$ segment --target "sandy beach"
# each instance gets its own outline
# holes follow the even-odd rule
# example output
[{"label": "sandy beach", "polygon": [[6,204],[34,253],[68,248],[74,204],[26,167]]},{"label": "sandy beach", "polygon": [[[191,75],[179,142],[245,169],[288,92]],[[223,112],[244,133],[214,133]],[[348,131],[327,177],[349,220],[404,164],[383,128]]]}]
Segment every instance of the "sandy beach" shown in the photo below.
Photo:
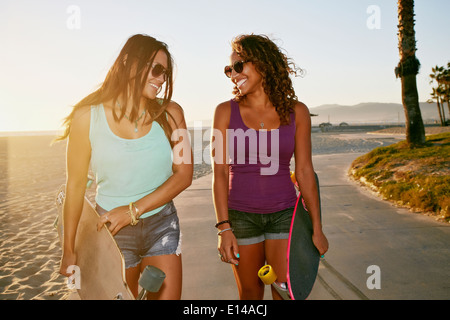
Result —
[{"label": "sandy beach", "polygon": [[[55,144],[50,146],[53,136],[15,136],[13,137],[0,137],[0,299],[19,300],[39,299],[44,300],[58,300],[67,298],[69,290],[66,286],[64,277],[60,276],[58,272],[61,249],[57,234],[53,227],[53,223],[56,216],[55,197],[57,189],[65,182],[65,142]],[[367,152],[378,146],[389,145],[405,138],[401,136],[374,134],[368,134],[363,130],[355,132],[312,132],[313,154],[323,154]],[[209,164],[195,164],[195,179],[211,172]]]},{"label": "sandy beach", "polygon": [[[59,239],[53,224],[57,213],[55,203],[56,192],[61,185],[65,183],[65,154],[66,142],[61,142],[51,145],[54,136],[37,136],[22,136],[0,137],[0,300],[8,299],[13,300],[17,299],[24,300],[34,299],[55,300],[64,299],[69,292],[65,284],[65,279],[58,274],[61,251]],[[194,180],[211,172],[210,166],[204,163],[194,165]],[[89,190],[88,197],[92,199],[92,190]]]},{"label": "sandy beach", "polygon": [[1,227],[0,240],[0,299],[61,299],[67,291],[63,282],[57,271],[61,251],[57,234],[53,229],[52,225],[56,215],[56,209],[54,202],[56,189],[65,181],[65,144],[59,144],[49,147],[52,137],[44,136],[26,137],[0,137],[0,171],[2,175],[0,185],[0,223]]}]

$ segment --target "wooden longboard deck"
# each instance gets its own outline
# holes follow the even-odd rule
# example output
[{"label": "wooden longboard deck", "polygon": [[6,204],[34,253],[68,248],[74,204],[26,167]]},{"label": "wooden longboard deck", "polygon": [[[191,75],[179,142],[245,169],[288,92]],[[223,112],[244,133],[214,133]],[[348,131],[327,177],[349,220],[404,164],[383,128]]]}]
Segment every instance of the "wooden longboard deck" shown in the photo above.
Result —
[{"label": "wooden longboard deck", "polygon": [[[133,300],[134,298],[126,283],[125,276],[125,264],[123,256],[112,235],[105,226],[99,231],[97,231],[97,223],[99,215],[86,197],[84,203],[77,231],[75,247],[75,251],[77,256],[77,265],[80,269],[80,277],[81,275],[80,287],[77,291],[82,300],[111,300],[116,299]],[[58,210],[58,220],[57,227],[61,242],[63,244],[63,206],[65,195],[65,186],[61,186],[57,196],[56,202]]]},{"label": "wooden longboard deck", "polygon": [[[287,272],[288,286],[290,297],[294,300],[303,300],[307,298],[311,291],[316,279],[320,259],[320,255],[312,240],[312,223],[308,213],[305,209],[301,195],[299,194],[292,219],[289,237],[287,256]],[[317,187],[319,191],[319,184],[317,174],[316,177]],[[320,202],[320,191],[319,193],[319,204]]]}]

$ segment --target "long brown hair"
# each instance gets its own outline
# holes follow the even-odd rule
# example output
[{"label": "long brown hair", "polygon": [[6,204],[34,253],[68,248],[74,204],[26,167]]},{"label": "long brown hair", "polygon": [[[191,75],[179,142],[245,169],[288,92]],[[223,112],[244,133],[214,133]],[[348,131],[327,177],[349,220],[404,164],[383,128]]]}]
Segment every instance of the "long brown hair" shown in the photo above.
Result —
[{"label": "long brown hair", "polygon": [[[263,79],[262,84],[265,92],[274,106],[279,116],[282,125],[286,125],[290,123],[290,114],[293,110],[294,105],[297,101],[297,97],[293,88],[290,74],[296,75],[302,72],[281,50],[274,42],[264,35],[241,35],[234,38],[231,45],[234,52],[235,52],[246,61],[251,61],[255,66],[257,71],[261,74]],[[232,91],[235,96],[235,100],[239,102],[246,97],[241,95],[236,85]]]},{"label": "long brown hair", "polygon": [[[174,119],[166,109],[171,100],[173,89],[173,60],[166,44],[150,36],[141,34],[136,34],[128,39],[108,73],[100,88],[87,96],[75,105],[71,113],[64,120],[65,132],[55,140],[64,140],[70,133],[72,120],[76,111],[81,107],[97,105],[106,101],[112,100],[115,105],[119,96],[128,97],[132,97],[133,106],[129,117],[130,121],[134,121],[138,118],[139,106],[141,99],[145,98],[145,110],[147,110],[151,116],[149,122],[154,120],[158,122],[164,130],[170,143],[172,130],[168,122],[168,116]],[[160,50],[164,51],[168,58],[167,74],[166,81],[164,85],[164,94],[162,98],[152,99],[147,99],[141,94],[144,88],[156,54]],[[113,107],[113,117],[117,121],[124,117],[128,99],[124,99],[120,114],[118,115]]]}]

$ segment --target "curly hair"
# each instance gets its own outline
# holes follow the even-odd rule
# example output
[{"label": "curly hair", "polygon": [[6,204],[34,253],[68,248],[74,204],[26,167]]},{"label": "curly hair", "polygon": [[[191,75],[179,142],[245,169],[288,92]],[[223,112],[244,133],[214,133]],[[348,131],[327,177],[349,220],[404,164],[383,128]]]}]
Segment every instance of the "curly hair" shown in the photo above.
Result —
[{"label": "curly hair", "polygon": [[[262,84],[265,92],[274,106],[279,116],[281,125],[286,125],[290,123],[290,115],[297,100],[290,76],[292,74],[296,76],[303,71],[295,65],[269,37],[262,35],[252,35],[241,35],[234,38],[231,44],[233,51],[247,61],[251,61],[263,78]],[[246,95],[241,95],[236,85],[233,90],[236,102],[242,101]]]}]

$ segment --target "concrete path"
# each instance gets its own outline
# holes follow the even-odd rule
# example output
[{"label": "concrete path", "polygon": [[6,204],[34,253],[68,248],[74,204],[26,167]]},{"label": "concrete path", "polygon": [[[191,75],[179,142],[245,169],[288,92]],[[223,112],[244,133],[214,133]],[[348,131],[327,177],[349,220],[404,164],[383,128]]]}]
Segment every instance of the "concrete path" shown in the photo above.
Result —
[{"label": "concrete path", "polygon": [[[397,208],[358,186],[347,178],[347,171],[351,163],[360,154],[348,153],[344,154],[313,156],[314,165],[320,180],[324,229],[330,243],[330,249],[320,264],[318,278],[309,299],[313,300],[326,299],[332,300],[389,299],[450,299],[450,225],[438,222],[432,218],[412,213],[405,209]],[[212,176],[208,175],[194,181],[191,187],[178,196],[175,201],[180,217],[183,241],[183,292],[182,299],[195,300],[230,300],[239,299],[231,267],[221,262],[217,255],[217,240],[214,209],[212,202],[211,180]],[[270,299],[270,289],[266,288],[265,299]]]}]

